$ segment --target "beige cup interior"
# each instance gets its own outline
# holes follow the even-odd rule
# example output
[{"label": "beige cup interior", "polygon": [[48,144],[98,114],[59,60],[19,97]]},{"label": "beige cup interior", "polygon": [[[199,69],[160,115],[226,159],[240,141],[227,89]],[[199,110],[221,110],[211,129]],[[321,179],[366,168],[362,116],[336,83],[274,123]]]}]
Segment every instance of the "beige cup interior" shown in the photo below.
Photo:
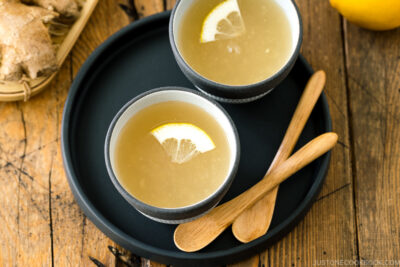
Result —
[{"label": "beige cup interior", "polygon": [[211,102],[204,98],[196,94],[179,90],[166,90],[164,91],[158,91],[147,95],[141,98],[128,107],[119,118],[115,125],[110,137],[109,154],[111,166],[116,177],[118,179],[115,169],[115,149],[118,138],[121,131],[126,124],[136,113],[145,108],[158,103],[172,101],[179,101],[188,103],[200,107],[214,118],[219,124],[223,130],[228,141],[230,152],[230,162],[228,175],[230,174],[235,164],[237,154],[238,140],[236,140],[235,131],[232,126],[229,119],[226,116],[224,112]]},{"label": "beige cup interior", "polygon": [[[295,6],[292,0],[273,0],[281,7],[285,13],[289,21],[291,27],[292,35],[292,46],[290,54],[291,56],[295,53],[297,45],[300,40],[300,19]],[[175,15],[173,19],[173,35],[174,41],[179,52],[180,50],[178,43],[179,33],[180,26],[184,18],[184,15],[191,6],[197,1],[202,1],[200,0],[181,0],[176,8]],[[288,62],[290,58],[289,56]]]}]

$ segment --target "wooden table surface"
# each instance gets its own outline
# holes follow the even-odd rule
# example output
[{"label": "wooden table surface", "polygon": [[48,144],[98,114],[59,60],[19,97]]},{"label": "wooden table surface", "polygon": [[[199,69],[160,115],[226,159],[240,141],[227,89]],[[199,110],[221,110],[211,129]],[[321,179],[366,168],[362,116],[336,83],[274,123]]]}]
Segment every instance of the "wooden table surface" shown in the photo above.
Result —
[{"label": "wooden table surface", "polygon": [[[361,29],[343,20],[329,4],[328,0],[297,0],[304,22],[304,40],[302,52],[315,69],[323,69],[328,73],[326,91],[332,115],[334,130],[340,137],[340,142],[333,151],[331,164],[327,178],[320,195],[305,218],[285,237],[263,253],[236,265],[241,266],[356,266],[359,260],[366,266],[400,266],[400,29],[386,32],[373,32]],[[109,251],[109,246],[115,247],[132,266],[164,266],[132,255],[120,248],[95,227],[80,210],[68,186],[63,167],[60,148],[60,127],[63,108],[71,82],[82,64],[91,52],[109,36],[133,20],[172,8],[173,0],[134,0],[135,11],[129,18],[117,3],[131,4],[128,0],[101,0],[79,40],[54,81],[46,91],[25,103],[0,103],[0,266],[95,266],[93,260],[100,266],[113,266],[123,264]]]}]

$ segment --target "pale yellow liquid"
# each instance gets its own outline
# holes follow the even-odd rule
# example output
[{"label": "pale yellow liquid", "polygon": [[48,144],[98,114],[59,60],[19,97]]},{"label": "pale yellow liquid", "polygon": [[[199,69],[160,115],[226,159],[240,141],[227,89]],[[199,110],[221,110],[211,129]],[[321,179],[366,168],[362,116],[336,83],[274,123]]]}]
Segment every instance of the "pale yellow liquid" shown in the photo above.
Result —
[{"label": "pale yellow liquid", "polygon": [[282,68],[289,59],[292,47],[292,33],[288,19],[280,6],[273,0],[238,0],[239,6],[246,30],[241,36],[226,40],[220,40],[201,44],[200,39],[202,24],[208,13],[223,0],[197,0],[189,9],[184,18],[178,33],[178,47],[186,62],[198,73],[206,78],[219,83],[229,85],[247,85],[262,81],[273,75]]},{"label": "pale yellow liquid", "polygon": [[[157,104],[144,109],[130,119],[122,130],[117,140],[115,155],[116,174],[122,186],[132,195],[143,202],[153,206],[164,208],[175,208],[187,206],[197,203],[213,194],[221,185],[227,177],[230,160],[230,150],[224,132],[215,119],[199,107],[187,103],[174,101]],[[166,123],[191,123],[202,129],[210,136],[216,146],[213,150],[199,154],[187,162],[180,164],[172,162],[162,146],[151,133],[153,129]]]}]

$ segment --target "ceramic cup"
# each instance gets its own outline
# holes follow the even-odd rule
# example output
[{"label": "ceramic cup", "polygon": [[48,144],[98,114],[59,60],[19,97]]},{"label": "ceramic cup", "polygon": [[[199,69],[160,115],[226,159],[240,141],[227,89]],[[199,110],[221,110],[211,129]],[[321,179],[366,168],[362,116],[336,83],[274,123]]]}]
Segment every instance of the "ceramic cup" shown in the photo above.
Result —
[{"label": "ceramic cup", "polygon": [[[217,205],[228,190],[235,176],[238,167],[240,151],[239,139],[235,125],[224,109],[217,103],[203,96],[199,93],[193,90],[183,88],[171,87],[166,87],[148,91],[136,97],[126,104],[117,114],[114,118],[110,126],[106,137],[105,148],[105,152],[106,166],[110,177],[114,185],[121,195],[136,209],[144,215],[156,221],[164,223],[175,224],[186,222],[194,219],[204,214]],[[129,193],[121,184],[115,171],[115,158],[114,154],[117,140],[121,131],[129,120],[137,113],[143,109],[152,105],[170,101],[178,101],[185,102],[200,107],[214,118],[219,124],[223,130],[228,141],[230,153],[229,171],[223,183],[212,195],[196,204],[189,206],[178,208],[162,208],[151,206],[139,200]]]},{"label": "ceramic cup", "polygon": [[183,57],[177,44],[179,30],[185,14],[194,2],[202,0],[178,0],[172,12],[169,25],[169,37],[173,52],[177,62],[182,71],[189,80],[201,91],[207,95],[221,102],[234,103],[244,103],[256,100],[264,96],[270,92],[280,83],[284,80],[291,70],[294,65],[299,54],[300,47],[302,42],[302,24],[299,11],[293,0],[282,0],[276,1],[284,11],[289,21],[292,32],[292,46],[289,59],[283,67],[273,75],[260,82],[242,86],[232,86],[214,82],[202,76],[192,69]]}]

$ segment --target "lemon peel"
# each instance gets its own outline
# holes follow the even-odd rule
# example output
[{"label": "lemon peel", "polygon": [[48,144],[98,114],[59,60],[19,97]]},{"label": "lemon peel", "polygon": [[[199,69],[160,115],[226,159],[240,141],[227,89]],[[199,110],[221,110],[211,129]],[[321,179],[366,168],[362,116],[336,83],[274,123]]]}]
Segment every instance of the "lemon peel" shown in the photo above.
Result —
[{"label": "lemon peel", "polygon": [[241,14],[239,6],[236,0],[225,0],[213,8],[206,17],[203,22],[200,37],[200,42],[204,43],[209,42],[215,41],[221,39],[230,39],[239,36],[244,33],[245,29],[244,23]]},{"label": "lemon peel", "polygon": [[166,123],[152,130],[151,133],[163,147],[170,158],[172,162],[180,164],[187,162],[200,153],[205,153],[212,150],[216,147],[210,136],[202,129],[190,123]]},{"label": "lemon peel", "polygon": [[400,0],[330,0],[331,7],[333,7],[349,21],[359,26],[367,29],[380,31],[385,30],[390,30],[400,26]]}]

